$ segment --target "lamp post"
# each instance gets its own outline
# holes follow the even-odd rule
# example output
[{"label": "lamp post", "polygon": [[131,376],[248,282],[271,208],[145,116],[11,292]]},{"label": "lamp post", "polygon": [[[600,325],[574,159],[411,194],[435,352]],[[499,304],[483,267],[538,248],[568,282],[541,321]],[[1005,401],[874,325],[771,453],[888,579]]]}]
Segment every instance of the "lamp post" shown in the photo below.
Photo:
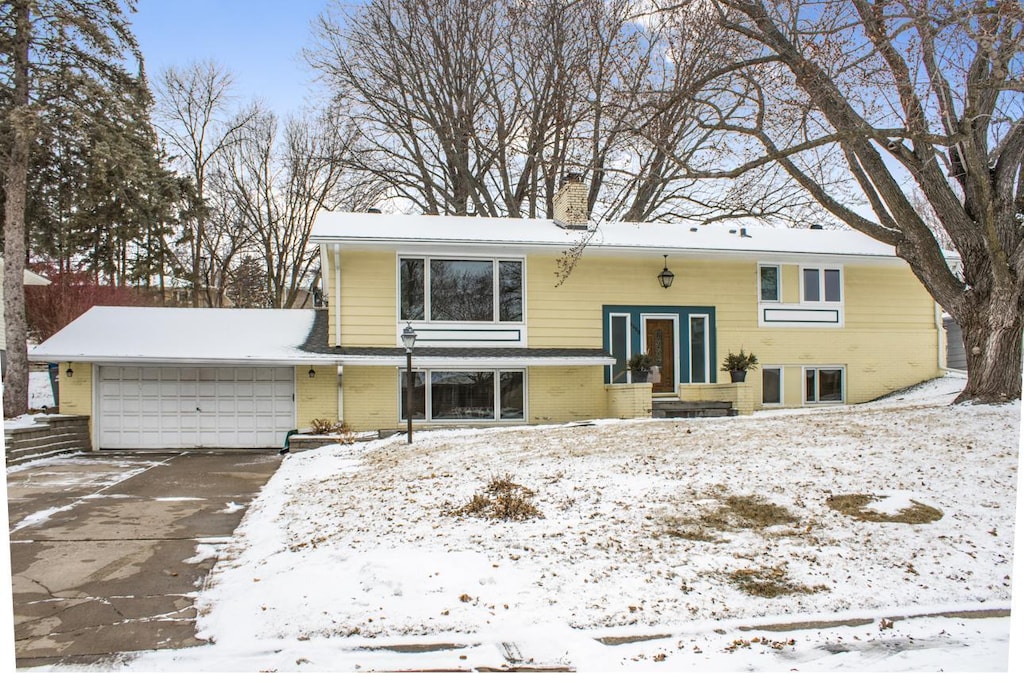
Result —
[{"label": "lamp post", "polygon": [[406,401],[405,399],[407,418],[407,445],[412,443],[413,428],[412,424],[413,406],[412,407],[413,398],[412,353],[416,339],[416,332],[407,321],[407,324],[401,335],[401,339],[406,351]]}]

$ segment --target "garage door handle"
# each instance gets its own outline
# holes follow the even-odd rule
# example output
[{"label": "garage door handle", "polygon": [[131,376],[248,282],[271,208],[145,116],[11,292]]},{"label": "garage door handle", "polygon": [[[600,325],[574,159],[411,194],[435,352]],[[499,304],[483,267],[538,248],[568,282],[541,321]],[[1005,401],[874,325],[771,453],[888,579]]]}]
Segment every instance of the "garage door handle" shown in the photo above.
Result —
[{"label": "garage door handle", "polygon": [[196,409],[197,412],[201,412],[201,408],[197,406]]}]

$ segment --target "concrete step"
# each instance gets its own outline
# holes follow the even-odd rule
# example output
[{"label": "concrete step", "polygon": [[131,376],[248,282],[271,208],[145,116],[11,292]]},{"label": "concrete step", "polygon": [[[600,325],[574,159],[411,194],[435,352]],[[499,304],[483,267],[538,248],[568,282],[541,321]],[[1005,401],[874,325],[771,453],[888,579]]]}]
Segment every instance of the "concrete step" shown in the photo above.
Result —
[{"label": "concrete step", "polygon": [[731,402],[723,401],[693,401],[671,400],[655,400],[652,405],[652,418],[690,418],[713,417],[726,417],[738,415],[738,411],[734,409]]}]

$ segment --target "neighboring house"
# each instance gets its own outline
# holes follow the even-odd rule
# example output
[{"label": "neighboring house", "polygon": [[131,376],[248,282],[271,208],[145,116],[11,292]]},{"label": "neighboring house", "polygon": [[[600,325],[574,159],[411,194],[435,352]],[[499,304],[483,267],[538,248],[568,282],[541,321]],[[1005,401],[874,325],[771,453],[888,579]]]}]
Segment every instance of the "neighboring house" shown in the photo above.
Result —
[{"label": "neighboring house", "polygon": [[[743,414],[762,408],[863,402],[942,374],[944,348],[943,327],[934,302],[891,248],[851,231],[622,223],[587,228],[583,187],[573,178],[556,197],[555,221],[321,212],[312,235],[320,249],[325,309],[298,311],[94,308],[35,350],[33,359],[63,361],[61,412],[92,415],[94,442],[100,447],[281,445],[290,429],[308,427],[312,419],[344,420],[353,430],[404,429],[406,353],[399,337],[408,323],[415,331],[412,413],[419,426],[534,424],[651,415],[653,400],[726,401]],[[762,364],[736,385],[719,368],[726,353],[742,349],[757,354]],[[655,383],[632,383],[625,363],[638,351],[650,352],[661,369]],[[670,287],[663,287],[657,276],[667,268],[675,275]]]},{"label": "neighboring house", "polygon": [[[0,276],[0,377],[6,377],[6,324],[4,313],[3,278]],[[50,284],[49,280],[39,275],[28,270],[24,270],[24,282],[25,286],[42,286]],[[0,257],[0,273],[3,273],[3,259]]]}]

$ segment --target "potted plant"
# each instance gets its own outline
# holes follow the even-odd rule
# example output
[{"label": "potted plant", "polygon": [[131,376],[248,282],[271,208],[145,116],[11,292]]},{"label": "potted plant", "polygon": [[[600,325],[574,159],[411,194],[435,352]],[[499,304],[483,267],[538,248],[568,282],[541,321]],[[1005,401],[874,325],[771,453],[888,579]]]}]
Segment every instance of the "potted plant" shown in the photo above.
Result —
[{"label": "potted plant", "polygon": [[758,364],[758,358],[752,353],[745,353],[742,348],[738,354],[730,351],[723,361],[721,368],[724,371],[729,371],[732,382],[744,382],[747,371],[755,368]]},{"label": "potted plant", "polygon": [[631,372],[632,383],[638,383],[647,382],[653,361],[650,355],[645,353],[637,353],[632,356],[627,363],[627,369]]}]

